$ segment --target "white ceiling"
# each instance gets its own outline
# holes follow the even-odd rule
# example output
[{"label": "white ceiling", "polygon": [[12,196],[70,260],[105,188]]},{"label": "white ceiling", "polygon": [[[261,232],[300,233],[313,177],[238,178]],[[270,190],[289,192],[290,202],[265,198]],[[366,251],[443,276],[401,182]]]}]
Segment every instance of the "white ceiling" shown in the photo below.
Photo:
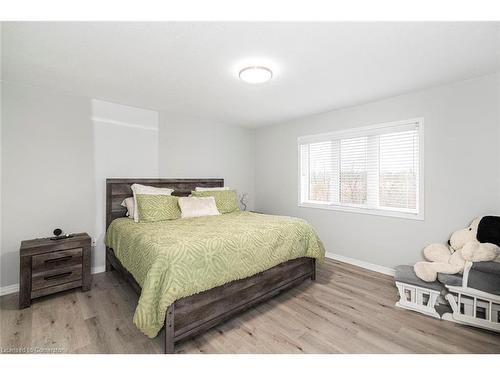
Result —
[{"label": "white ceiling", "polygon": [[[4,80],[62,89],[68,92],[123,104],[191,115],[225,123],[247,126],[261,126],[319,112],[374,100],[440,84],[500,71],[500,23],[221,23],[158,23],[82,22],[48,23],[2,23],[2,71]],[[268,60],[276,75],[270,83],[257,86],[248,85],[236,79],[237,69],[254,57]]]}]

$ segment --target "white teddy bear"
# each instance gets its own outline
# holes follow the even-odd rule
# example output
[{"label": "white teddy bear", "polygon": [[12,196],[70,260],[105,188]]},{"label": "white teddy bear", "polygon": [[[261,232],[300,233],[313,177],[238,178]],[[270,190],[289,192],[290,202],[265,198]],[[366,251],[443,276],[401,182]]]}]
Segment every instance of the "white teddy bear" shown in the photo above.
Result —
[{"label": "white teddy bear", "polygon": [[476,262],[485,261],[491,261],[498,257],[500,247],[500,217],[494,216],[484,216],[473,220],[469,227],[454,232],[451,236],[447,246],[443,244],[433,244],[426,247],[423,252],[424,256],[427,261],[419,262],[414,265],[414,271],[419,278],[427,282],[432,282],[437,280],[437,273],[454,274],[463,272],[466,261]]}]

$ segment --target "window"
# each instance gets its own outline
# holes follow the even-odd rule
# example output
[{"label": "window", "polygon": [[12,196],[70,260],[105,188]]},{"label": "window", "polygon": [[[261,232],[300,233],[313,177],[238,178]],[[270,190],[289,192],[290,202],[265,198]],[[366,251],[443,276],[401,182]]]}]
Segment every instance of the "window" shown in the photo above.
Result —
[{"label": "window", "polygon": [[299,206],[321,208],[419,219],[423,219],[423,118],[389,123],[349,130],[298,138],[300,167]]}]

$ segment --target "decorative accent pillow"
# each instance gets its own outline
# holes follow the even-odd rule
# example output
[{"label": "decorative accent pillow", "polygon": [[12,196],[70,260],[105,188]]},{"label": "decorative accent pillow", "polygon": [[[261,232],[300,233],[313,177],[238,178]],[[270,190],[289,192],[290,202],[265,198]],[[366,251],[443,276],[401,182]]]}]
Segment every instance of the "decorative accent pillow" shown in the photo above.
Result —
[{"label": "decorative accent pillow", "polygon": [[192,196],[197,197],[207,197],[211,196],[215,198],[217,208],[219,212],[223,214],[232,212],[240,210],[238,202],[237,194],[235,190],[217,190],[215,191],[192,191]]},{"label": "decorative accent pillow", "polygon": [[126,207],[127,211],[126,216],[127,216],[133,219],[135,210],[134,197],[129,197],[125,199],[124,199],[121,204],[122,207]]},{"label": "decorative accent pillow", "polygon": [[217,191],[234,190],[229,187],[195,187],[195,191]]},{"label": "decorative accent pillow", "polygon": [[139,209],[137,205],[137,201],[136,194],[151,195],[170,195],[175,190],[167,188],[160,188],[149,186],[138,184],[132,184],[131,187],[134,197],[134,208],[135,206],[134,215],[134,221],[137,222],[139,221]]},{"label": "decorative accent pillow", "polygon": [[178,197],[169,195],[136,194],[139,216],[139,222],[152,222],[177,219],[181,218],[181,214],[178,203]]},{"label": "decorative accent pillow", "polygon": [[213,197],[179,197],[178,202],[181,212],[181,217],[184,218],[196,217],[205,216],[210,216],[221,215],[217,208],[215,198]]}]

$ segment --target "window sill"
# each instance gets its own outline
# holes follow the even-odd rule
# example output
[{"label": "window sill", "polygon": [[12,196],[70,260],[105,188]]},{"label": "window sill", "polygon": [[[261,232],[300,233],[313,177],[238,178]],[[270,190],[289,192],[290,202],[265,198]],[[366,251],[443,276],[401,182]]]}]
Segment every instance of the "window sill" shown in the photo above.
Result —
[{"label": "window sill", "polygon": [[304,208],[317,208],[326,210],[346,212],[353,213],[373,215],[378,216],[382,216],[422,221],[424,220],[424,216],[423,211],[417,214],[390,210],[376,209],[370,209],[357,207],[341,206],[336,205],[315,203],[307,202],[300,202],[297,206]]}]

